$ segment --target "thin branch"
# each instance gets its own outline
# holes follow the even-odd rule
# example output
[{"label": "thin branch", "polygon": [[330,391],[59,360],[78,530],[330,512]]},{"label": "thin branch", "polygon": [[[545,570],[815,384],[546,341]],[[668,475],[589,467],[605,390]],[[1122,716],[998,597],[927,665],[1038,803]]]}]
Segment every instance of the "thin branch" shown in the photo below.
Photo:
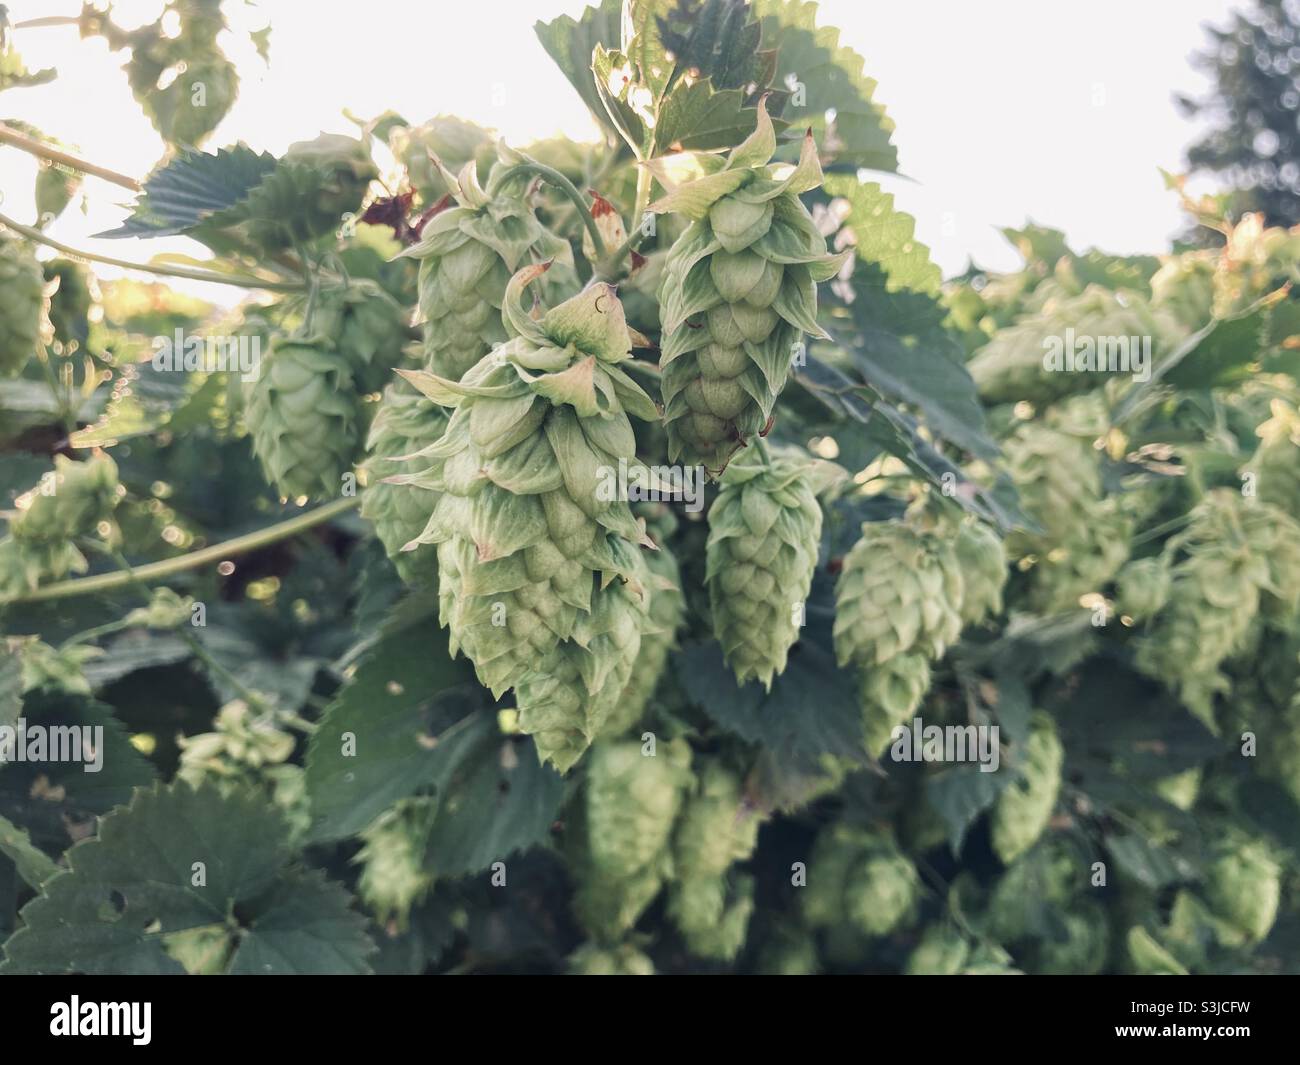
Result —
[{"label": "thin branch", "polygon": [[45,235],[41,231],[17,222],[0,213],[0,224],[35,242],[43,244],[68,256],[124,269],[226,285],[243,288],[285,292],[303,291],[303,284],[276,281],[248,276],[227,275],[215,272],[176,266],[156,265],[126,261],[73,248]]},{"label": "thin branch", "polygon": [[97,177],[139,193],[143,188],[141,183],[130,177],[86,161],[22,134],[0,122],[0,143],[5,143],[50,162],[59,164],[88,175]]},{"label": "thin branch", "polygon": [[157,581],[175,574],[240,555],[289,537],[327,521],[358,506],[362,496],[357,495],[332,502],[306,513],[234,539],[173,558],[140,566],[125,572],[115,572],[53,583],[3,602],[28,602],[54,600],[116,589],[131,583]]},{"label": "thin branch", "polygon": [[509,166],[498,180],[503,183],[515,174],[531,173],[537,175],[564,193],[573,204],[592,239],[595,257],[598,262],[606,258],[608,252],[602,235],[583,196],[568,178],[556,169],[533,160],[529,160]]}]

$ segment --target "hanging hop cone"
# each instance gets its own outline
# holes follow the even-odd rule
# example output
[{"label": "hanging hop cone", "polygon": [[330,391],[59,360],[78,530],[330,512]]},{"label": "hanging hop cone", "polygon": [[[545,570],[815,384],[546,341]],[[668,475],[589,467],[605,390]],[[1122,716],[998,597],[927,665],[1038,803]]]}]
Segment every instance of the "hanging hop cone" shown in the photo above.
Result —
[{"label": "hanging hop cone", "polygon": [[73,540],[92,535],[113,543],[118,535],[111,518],[121,494],[116,464],[108,455],[100,453],[80,463],[58,454],[54,458],[54,469],[41,483],[19,498],[17,515],[9,523],[9,536],[0,542],[0,599],[36,590],[37,585],[87,571],[88,562]]},{"label": "hanging hop cone", "polygon": [[419,260],[418,305],[423,324],[425,363],[437,375],[456,382],[508,335],[501,316],[509,279],[522,267],[552,261],[558,264],[549,286],[557,292],[574,282],[571,247],[542,226],[527,198],[528,178],[509,171],[524,158],[503,146],[485,188],[479,184],[476,164],[472,161],[455,177],[438,167],[451,190],[456,205],[435,215],[422,229],[420,242],[401,254]]},{"label": "hanging hop cone", "polygon": [[727,875],[733,863],[747,859],[756,847],[760,819],[743,801],[741,778],[719,762],[710,762],[699,773],[695,791],[687,798],[673,838],[674,882],[669,899],[669,912],[693,952],[704,957],[733,958],[744,942],[749,913],[752,908],[752,887],[748,894],[740,882],[734,891],[729,891]]},{"label": "hanging hop cone", "polygon": [[1213,314],[1215,265],[1216,253],[1208,251],[1186,252],[1167,259],[1151,279],[1151,305],[1154,310],[1167,312],[1189,333],[1208,324]]},{"label": "hanging hop cone", "polygon": [[1109,930],[1105,911],[1096,903],[1085,900],[1076,902],[1072,908],[1060,915],[1066,937],[1062,940],[1044,936],[1036,943],[1030,967],[1034,973],[1046,975],[1096,975],[1104,968],[1109,948]]},{"label": "hanging hop cone", "polygon": [[34,352],[38,341],[41,325],[44,279],[40,266],[26,243],[5,235],[0,235],[0,377],[13,376],[19,373]]},{"label": "hanging hop cone", "polygon": [[1261,840],[1232,837],[1219,844],[1206,874],[1205,895],[1211,910],[1224,924],[1219,935],[1226,946],[1236,946],[1259,943],[1266,938],[1276,919],[1281,893],[1281,869]]},{"label": "hanging hop cone", "polygon": [[976,521],[969,521],[962,524],[954,540],[954,549],[963,580],[963,593],[959,612],[964,625],[974,624],[1001,611],[1003,591],[1007,575],[1007,560],[1002,541],[987,525]]},{"label": "hanging hop cone", "polygon": [[914,913],[920,894],[919,878],[913,865],[889,836],[840,822],[826,828],[817,837],[807,871],[808,881],[801,894],[805,920],[813,927],[830,929],[847,924],[868,936],[885,935],[906,922]]},{"label": "hanging hop cone", "polygon": [[361,515],[373,524],[376,534],[404,580],[410,583],[431,579],[436,572],[436,548],[421,544],[413,551],[402,551],[405,545],[417,539],[425,526],[436,499],[430,491],[409,485],[389,483],[384,478],[421,471],[427,464],[415,456],[442,436],[448,420],[444,409],[420,393],[406,380],[397,378],[385,389],[383,399],[371,425],[367,442],[367,465],[372,479],[362,499]]},{"label": "hanging hop cone", "polygon": [[350,362],[327,338],[275,338],[261,365],[257,379],[248,387],[245,417],[252,434],[254,450],[269,482],[285,497],[338,498],[344,473],[351,471],[360,440],[361,403],[353,387]]},{"label": "hanging hop cone", "polygon": [[765,430],[805,334],[820,338],[827,336],[817,323],[817,283],[833,278],[849,253],[833,256],[798,195],[820,186],[823,177],[811,133],[805,140],[797,167],[767,165],[776,149],[775,132],[761,101],[756,131],[725,158],[702,156],[707,175],[677,187],[649,208],[651,212],[680,214],[692,223],[670,249],[661,287],[662,381],[671,456],[721,472],[734,452]]},{"label": "hanging hop cone", "polygon": [[1292,515],[1300,515],[1300,410],[1280,399],[1274,399],[1270,405],[1270,418],[1261,424],[1256,431],[1261,441],[1247,469],[1255,478],[1256,497],[1261,501],[1273,504]]},{"label": "hanging hop cone", "polygon": [[1009,784],[999,797],[992,816],[992,839],[994,851],[1004,863],[1009,864],[1026,851],[1037,841],[1049,822],[1059,794],[1064,753],[1053,719],[1045,713],[1037,712],[1032,716],[1030,732],[1017,756],[1023,775]]},{"label": "hanging hop cone", "polygon": [[396,125],[389,133],[388,140],[393,154],[406,168],[410,185],[418,192],[426,205],[430,205],[457,189],[456,179],[446,176],[458,174],[471,160],[486,168],[495,154],[492,136],[488,130],[455,116],[440,115],[419,126]]},{"label": "hanging hop cone", "polygon": [[1146,621],[1156,616],[1164,607],[1170,597],[1172,577],[1170,569],[1165,559],[1160,556],[1131,561],[1120,570],[1116,579],[1116,601],[1120,612],[1138,621]]},{"label": "hanging hop cone", "polygon": [[809,480],[811,463],[793,450],[770,458],[756,451],[732,463],[721,478],[722,488],[709,511],[706,577],[716,635],[739,683],[758,678],[770,691],[773,676],[784,671],[789,650],[799,637],[805,602],[811,587],[821,537],[822,513]]},{"label": "hanging hop cone", "polygon": [[358,894],[383,925],[393,920],[399,929],[405,928],[413,905],[419,902],[432,886],[434,878],[426,860],[427,844],[437,812],[437,801],[425,795],[402,800],[386,811],[361,833],[362,848],[353,860],[363,867],[358,882]]},{"label": "hanging hop cone", "polygon": [[948,924],[929,926],[909,956],[903,970],[903,975],[956,975],[962,972],[970,955],[970,944],[963,935]]},{"label": "hanging hop cone", "polygon": [[404,358],[403,347],[412,336],[406,322],[407,312],[377,284],[366,278],[348,284],[324,289],[318,295],[311,325],[313,334],[329,338],[335,347],[349,362],[355,390],[362,394],[379,391],[392,381],[393,370]]},{"label": "hanging hop cone", "polygon": [[626,605],[610,599],[585,633],[575,634],[580,616],[594,613],[593,591],[617,579],[635,580],[645,571],[637,544],[648,543],[627,502],[616,498],[615,474],[621,463],[636,463],[629,413],[648,419],[658,415],[652,400],[618,367],[631,348],[620,305],[608,286],[596,284],[534,321],[523,309],[522,293],[545,267],[528,267],[512,280],[505,307],[516,338],[482,360],[460,383],[428,373],[405,374],[430,399],[454,409],[444,436],[422,454],[431,464],[423,473],[396,478],[438,493],[433,511],[417,543],[438,543],[442,620],[450,629],[453,650],[463,650],[474,662],[481,681],[498,695],[521,681],[561,641],[574,637],[589,640],[626,612]]},{"label": "hanging hop cone", "polygon": [[603,731],[612,736],[628,731],[641,720],[662,676],[670,652],[676,644],[676,633],[684,621],[686,608],[678,562],[666,542],[678,524],[671,509],[661,504],[640,504],[634,512],[647,518],[647,531],[658,546],[658,551],[645,552],[645,563],[650,575],[647,585],[648,601],[648,628],[642,633],[640,651],[636,658],[626,687],[607,718]]}]

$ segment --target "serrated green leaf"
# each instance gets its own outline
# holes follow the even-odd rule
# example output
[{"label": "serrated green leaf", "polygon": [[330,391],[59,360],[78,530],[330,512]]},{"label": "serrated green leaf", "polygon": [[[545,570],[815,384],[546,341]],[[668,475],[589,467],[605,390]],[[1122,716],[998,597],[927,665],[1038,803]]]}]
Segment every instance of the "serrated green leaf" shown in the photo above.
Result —
[{"label": "serrated green leaf", "polygon": [[43,851],[32,844],[28,832],[0,815],[0,852],[13,862],[20,877],[32,888],[39,889],[42,882],[50,878],[59,868]]},{"label": "serrated green leaf", "polygon": [[209,218],[242,202],[276,166],[276,159],[268,153],[257,153],[244,144],[211,153],[185,151],[146,179],[141,196],[128,219],[117,229],[98,234],[104,238],[157,237],[185,233],[200,226]]},{"label": "serrated green leaf", "polygon": [[926,778],[926,793],[928,802],[941,817],[948,829],[948,841],[953,854],[957,855],[961,849],[969,828],[982,813],[991,808],[1001,793],[1016,776],[1011,772],[982,772],[978,765],[953,766]]},{"label": "serrated green leaf", "polygon": [[619,135],[606,112],[592,74],[593,53],[598,45],[608,49],[617,49],[620,43],[621,0],[604,0],[599,6],[586,8],[577,21],[566,14],[548,22],[540,21],[534,25],[534,30],[545,49],[578,93],[596,120],[615,135]]},{"label": "serrated green leaf", "polygon": [[804,87],[806,96],[802,108],[791,99],[783,115],[792,126],[815,129],[822,151],[831,155],[835,164],[846,169],[865,168],[894,173],[898,168],[897,151],[891,141],[894,125],[882,106],[873,100],[877,82],[865,75],[863,57],[840,43],[838,29],[817,25],[817,4],[800,0],[754,0],[752,7],[761,22],[764,40],[778,49],[776,76],[779,85],[791,76]]},{"label": "serrated green leaf", "polygon": [[22,925],[4,945],[6,960],[0,972],[179,973],[182,967],[165,951],[165,934],[214,926],[230,929],[240,942],[229,964],[232,972],[295,973],[366,972],[365,955],[374,947],[364,933],[364,918],[348,909],[346,893],[317,873],[289,867],[289,832],[278,811],[259,798],[178,784],[137,792],[130,805],[103,818],[96,837],[73,848],[68,855],[69,868],[44,883],[42,894],[21,910]]}]

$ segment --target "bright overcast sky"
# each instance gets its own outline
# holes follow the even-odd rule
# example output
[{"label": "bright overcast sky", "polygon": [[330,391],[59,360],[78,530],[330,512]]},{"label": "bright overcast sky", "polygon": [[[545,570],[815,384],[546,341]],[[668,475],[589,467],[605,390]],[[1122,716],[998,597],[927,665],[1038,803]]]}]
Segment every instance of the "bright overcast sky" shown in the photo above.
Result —
[{"label": "bright overcast sky", "polygon": [[[946,274],[961,271],[969,258],[991,269],[1014,269],[1018,261],[996,230],[1030,220],[1064,229],[1074,246],[1123,253],[1158,252],[1184,223],[1156,168],[1177,169],[1194,129],[1176,113],[1172,94],[1205,88],[1187,60],[1203,41],[1202,23],[1223,23],[1230,0],[995,0],[978,4],[955,0],[887,4],[862,0],[821,0],[821,20],[841,27],[843,41],[861,53],[893,120],[904,179],[884,178]],[[590,140],[594,127],[583,105],[536,40],[531,26],[537,18],[582,11],[582,0],[477,0],[429,3],[395,0],[260,0],[255,6],[225,5],[243,25],[271,24],[271,65],[264,66],[246,46],[231,49],[243,81],[240,98],[208,146],[239,140],[275,152],[321,131],[352,132],[343,110],[367,117],[392,108],[415,123],[446,111],[489,125],[517,143],[558,132]],[[23,119],[80,148],[86,159],[143,178],[164,148],[131,98],[116,56],[100,40],[80,41],[74,27],[19,30],[16,40],[29,68],[57,66],[61,77],[50,85],[4,93],[0,116]],[[93,242],[88,235],[117,225],[130,194],[92,180],[89,215],[70,210],[50,231],[69,244],[136,259],[166,250],[204,254],[191,241]],[[33,164],[14,149],[0,147],[1,211],[30,221]],[[7,0],[13,20],[77,11],[80,0]],[[154,17],[162,0],[115,0],[115,17],[125,26]]]}]

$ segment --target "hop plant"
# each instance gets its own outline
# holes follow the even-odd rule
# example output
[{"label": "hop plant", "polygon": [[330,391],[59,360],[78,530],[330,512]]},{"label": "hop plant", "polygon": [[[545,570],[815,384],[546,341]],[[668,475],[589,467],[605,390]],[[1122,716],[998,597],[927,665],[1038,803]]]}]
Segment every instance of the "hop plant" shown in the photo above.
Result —
[{"label": "hop plant", "polygon": [[744,943],[749,917],[753,907],[752,882],[745,877],[730,891],[726,876],[733,863],[747,859],[756,845],[759,820],[743,803],[741,778],[720,763],[710,761],[699,773],[694,793],[687,798],[673,838],[674,882],[669,900],[669,912],[694,954],[728,960],[734,957]]},{"label": "hop plant", "polygon": [[363,844],[354,861],[363,867],[357,886],[361,897],[383,923],[394,922],[398,928],[405,928],[413,905],[419,902],[432,886],[434,877],[426,861],[427,844],[437,811],[437,802],[425,795],[402,800],[386,811],[361,834]]},{"label": "hop plant", "polygon": [[604,731],[614,736],[630,729],[642,718],[663,673],[670,652],[676,643],[676,633],[683,623],[686,607],[677,560],[667,545],[667,537],[676,524],[671,511],[661,505],[654,517],[655,527],[651,529],[649,520],[646,525],[658,545],[658,550],[645,553],[645,560],[650,576],[647,586],[649,598],[647,628],[642,634],[640,650],[634,662],[628,682],[605,722]]},{"label": "hop plant", "polygon": [[901,521],[865,522],[860,539],[845,557],[836,590],[836,611],[833,634],[839,665],[856,664],[863,672],[864,709],[869,750],[877,753],[887,742],[894,727],[914,712],[930,683],[929,664],[958,639],[962,628],[961,609],[964,597],[964,575],[951,541],[936,532],[917,529]]},{"label": "hop plant", "polygon": [[768,165],[777,145],[772,122],[760,100],[756,131],[723,160],[704,156],[705,176],[677,187],[648,209],[653,212],[681,214],[692,223],[673,245],[666,261],[661,291],[663,389],[670,455],[721,472],[735,451],[766,431],[777,396],[784,386],[803,335],[827,336],[816,321],[817,283],[835,276],[847,255],[828,255],[825,241],[798,196],[822,184],[822,173],[811,134],[805,139],[798,165],[792,168]]},{"label": "hop plant", "polygon": [[1281,869],[1261,840],[1232,837],[1217,845],[1213,860],[1206,873],[1205,898],[1213,912],[1224,924],[1220,931],[1226,946],[1258,943],[1267,936],[1275,921],[1281,897]]},{"label": "hop plant", "polygon": [[436,571],[436,549],[418,543],[412,551],[402,550],[407,544],[417,540],[424,528],[435,499],[428,490],[388,482],[384,478],[418,472],[426,465],[417,454],[441,438],[448,420],[444,409],[420,393],[406,379],[396,378],[385,390],[382,401],[371,425],[367,442],[367,465],[372,481],[362,499],[361,514],[374,525],[376,534],[404,580],[414,582],[431,579]]},{"label": "hop plant", "polygon": [[527,178],[512,168],[524,158],[502,146],[499,160],[490,175],[486,188],[479,184],[476,165],[472,160],[455,177],[438,166],[456,205],[437,214],[423,228],[420,241],[402,254],[419,260],[418,295],[420,316],[423,322],[425,363],[435,374],[457,382],[495,346],[506,341],[507,333],[501,314],[510,278],[522,267],[544,262],[558,262],[557,276],[551,282],[557,289],[573,278],[571,247],[541,226],[527,198]]},{"label": "hop plant", "polygon": [[1172,578],[1170,569],[1164,557],[1152,557],[1129,562],[1119,572],[1116,579],[1116,600],[1121,613],[1139,621],[1145,621],[1156,616],[1164,607],[1170,597]]},{"label": "hop plant", "polygon": [[630,878],[653,865],[657,857],[667,851],[673,826],[691,781],[689,748],[683,743],[667,744],[649,756],[638,742],[612,741],[595,746],[588,763],[585,811],[591,864],[607,875],[620,879]]},{"label": "hop plant", "polygon": [[[658,414],[652,401],[617,364],[629,356],[630,342],[620,305],[608,285],[594,284],[534,322],[521,305],[523,289],[546,269],[542,266],[523,269],[512,281],[504,303],[515,339],[484,359],[459,383],[423,371],[405,374],[428,398],[455,409],[443,438],[424,453],[434,464],[422,473],[398,479],[437,492],[435,507],[418,542],[439,544],[440,603],[454,648],[470,656],[483,683],[497,694],[518,685],[522,727],[562,733],[547,739],[557,750],[590,735],[628,681],[645,626],[645,566],[637,545],[652,546],[626,501],[616,498],[614,471],[635,459],[635,442],[628,414],[650,419]],[[585,690],[574,713],[554,702],[559,688],[577,697],[577,677]],[[601,695],[606,681],[618,687]]]},{"label": "hop plant", "polygon": [[585,943],[568,958],[569,974],[602,976],[623,975],[655,975],[653,960],[631,944],[622,944],[616,947],[608,947],[593,943]]},{"label": "hop plant", "polygon": [[801,895],[804,918],[813,927],[830,929],[847,924],[866,936],[883,936],[902,925],[913,913],[919,899],[920,887],[915,868],[890,837],[843,823],[826,827],[818,836],[808,866],[808,882]]},{"label": "hop plant", "polygon": [[1007,575],[1007,559],[1002,541],[988,526],[979,522],[971,521],[962,523],[954,541],[954,549],[963,580],[963,590],[959,612],[964,625],[976,624],[990,614],[997,614],[1002,610],[1003,590]]},{"label": "hop plant", "polygon": [[1050,820],[1060,789],[1064,751],[1052,717],[1037,711],[1031,718],[1030,731],[1018,756],[1022,769],[1022,776],[1010,784],[1000,795],[992,816],[992,839],[994,850],[1002,861],[1009,864],[1026,851],[1038,840]]},{"label": "hop plant", "polygon": [[739,683],[758,678],[769,690],[774,675],[784,672],[789,650],[798,638],[804,604],[812,584],[820,540],[822,513],[809,481],[810,463],[793,452],[769,456],[763,449],[758,449],[730,465],[722,477],[722,488],[709,511],[706,579],[712,610],[714,630]]},{"label": "hop plant", "polygon": [[403,359],[403,347],[408,338],[405,312],[398,303],[374,282],[364,279],[351,282],[347,285],[321,290],[313,314],[311,327],[314,334],[330,338],[334,346],[349,362],[356,391],[363,394],[378,391],[392,380],[392,371]]},{"label": "hop plant", "polygon": [[[1166,338],[1181,332],[1169,319],[1154,313],[1137,293],[1114,291],[1092,284],[1079,294],[1048,300],[1040,311],[999,332],[969,361],[968,368],[982,398],[991,403],[1012,403],[1026,401],[1045,405],[1069,395],[1099,386],[1108,376],[1094,371],[1108,366],[1109,350],[1099,343],[1099,338],[1152,338],[1153,355],[1161,351]],[[1064,345],[1067,328],[1074,337],[1093,341],[1094,365],[1071,373],[1066,363],[1050,372],[1045,366],[1045,339],[1058,337]]]},{"label": "hop plant", "polygon": [[956,975],[962,972],[970,955],[970,944],[960,932],[946,924],[936,924],[927,928],[916,946],[908,957],[903,970],[904,975]]},{"label": "hop plant", "polygon": [[0,234],[0,377],[13,376],[20,372],[36,349],[41,325],[44,279],[40,266],[27,244],[17,239]]},{"label": "hop plant", "polygon": [[88,562],[73,540],[94,535],[111,543],[117,535],[111,519],[121,493],[116,463],[106,454],[97,453],[81,463],[56,454],[53,469],[40,484],[20,497],[18,514],[9,522],[10,535],[0,542],[0,600],[34,590],[42,583],[87,571]]},{"label": "hop plant", "polygon": [[361,408],[351,380],[352,369],[347,357],[325,338],[276,338],[247,394],[246,420],[251,430],[254,450],[269,482],[287,497],[335,498],[340,493],[343,475],[351,470],[359,442]]}]

